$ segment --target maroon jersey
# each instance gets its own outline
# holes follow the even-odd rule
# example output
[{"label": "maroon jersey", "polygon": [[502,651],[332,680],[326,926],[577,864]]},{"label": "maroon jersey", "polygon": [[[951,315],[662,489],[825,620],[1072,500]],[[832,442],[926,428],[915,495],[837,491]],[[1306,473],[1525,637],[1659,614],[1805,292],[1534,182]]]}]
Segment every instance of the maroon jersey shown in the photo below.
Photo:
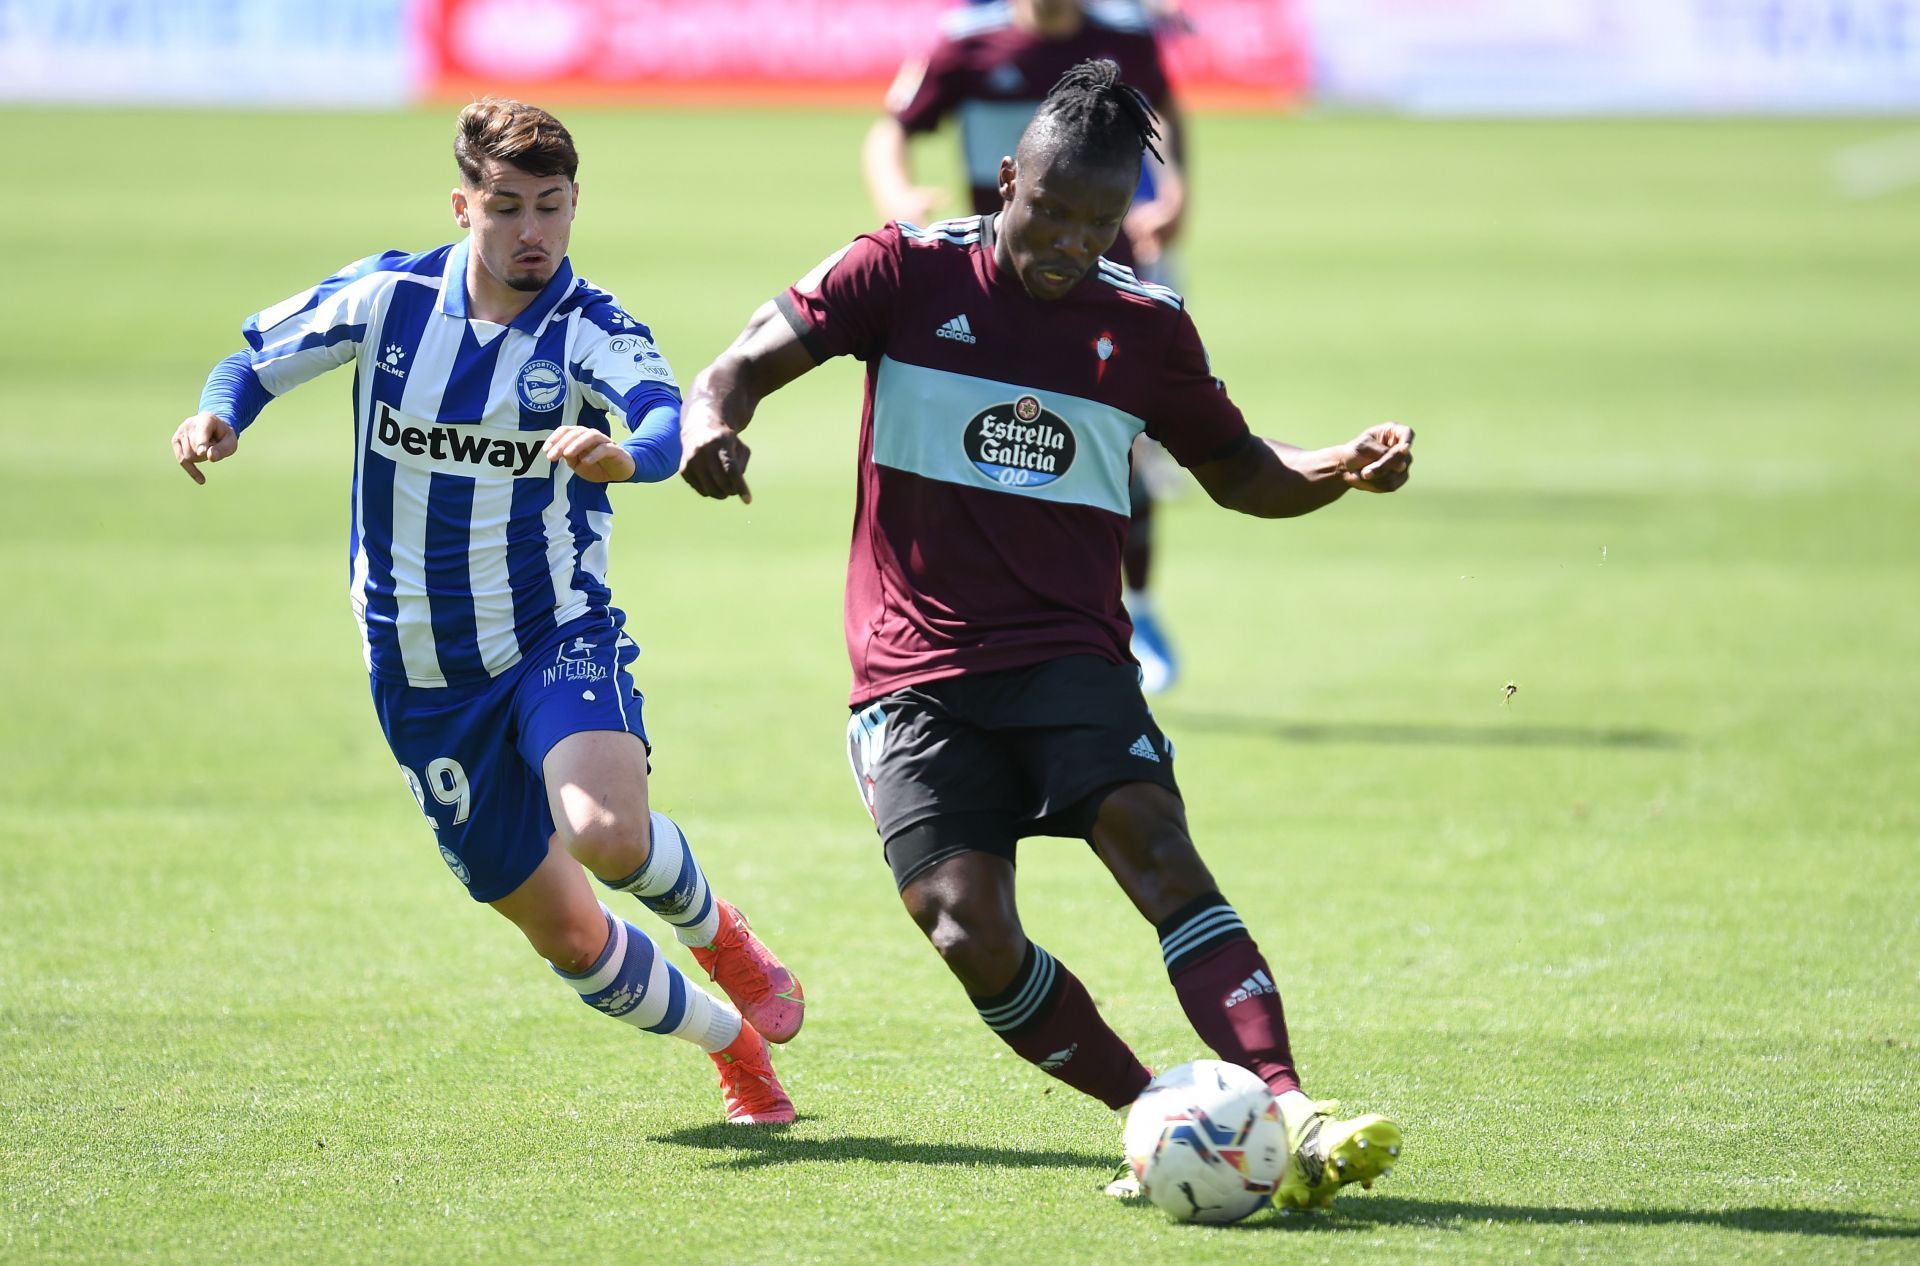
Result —
[{"label": "maroon jersey", "polygon": [[1015,668],[1082,652],[1126,664],[1131,629],[1121,602],[1121,555],[1129,514],[1130,446],[1143,430],[1189,467],[1224,456],[1249,440],[1247,424],[1209,368],[1198,334],[1178,295],[1104,259],[1064,299],[1039,301],[993,259],[996,217],[974,216],[920,228],[893,223],[855,240],[777,298],[776,304],[817,362],[848,353],[867,363],[856,510],[845,600],[845,622],[856,705],[903,686],[968,673]]},{"label": "maroon jersey", "polygon": [[[975,213],[992,214],[1002,207],[997,185],[1000,158],[1012,154],[1018,139],[1048,91],[1065,72],[1088,58],[1111,58],[1119,65],[1122,79],[1142,91],[1157,111],[1165,112],[1171,93],[1151,28],[1132,5],[1088,4],[1080,31],[1063,39],[1048,39],[1016,28],[1005,3],[963,9],[948,16],[942,38],[924,64],[905,67],[889,96],[888,108],[909,135],[932,131],[950,114],[958,116],[964,165]],[[1131,264],[1131,247],[1122,234],[1110,252],[1118,263]]]}]

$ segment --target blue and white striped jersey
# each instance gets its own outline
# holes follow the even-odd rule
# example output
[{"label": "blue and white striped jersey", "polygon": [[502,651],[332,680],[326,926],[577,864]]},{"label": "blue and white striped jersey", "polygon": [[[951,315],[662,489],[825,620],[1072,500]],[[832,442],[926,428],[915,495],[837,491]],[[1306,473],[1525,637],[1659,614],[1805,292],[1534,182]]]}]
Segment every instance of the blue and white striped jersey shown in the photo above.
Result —
[{"label": "blue and white striped jersey", "polygon": [[611,417],[635,428],[651,409],[679,404],[678,384],[647,328],[628,317],[612,296],[577,278],[564,259],[554,278],[509,326],[468,318],[465,281],[469,245],[464,241],[420,254],[389,252],[354,263],[316,286],[249,318],[243,326],[252,368],[266,390],[277,396],[335,366],[354,362],[355,453],[349,550],[351,603],[362,630],[368,669],[378,678],[424,687],[483,681],[504,671],[560,624],[593,612],[612,612],[607,574],[611,511],[606,485],[583,480],[543,455],[544,440],[559,426],[578,423],[611,433]]}]

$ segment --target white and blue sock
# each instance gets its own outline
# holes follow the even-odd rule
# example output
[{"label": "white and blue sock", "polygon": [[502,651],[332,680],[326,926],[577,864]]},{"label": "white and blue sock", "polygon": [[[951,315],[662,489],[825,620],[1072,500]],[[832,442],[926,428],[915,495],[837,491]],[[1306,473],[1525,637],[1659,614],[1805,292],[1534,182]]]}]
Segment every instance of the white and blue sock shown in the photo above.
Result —
[{"label": "white and blue sock", "polygon": [[730,1045],[741,1032],[741,1017],[732,1007],[688,980],[644,933],[606,911],[609,941],[597,961],[583,973],[571,973],[555,967],[555,972],[572,985],[588,1005],[646,1031],[681,1038],[712,1054]]},{"label": "white and blue sock", "polygon": [[675,936],[684,946],[697,947],[710,946],[718,932],[719,912],[706,879],[680,827],[664,813],[651,812],[651,849],[643,867],[621,880],[605,881],[610,888],[635,895],[645,906],[676,929]]}]

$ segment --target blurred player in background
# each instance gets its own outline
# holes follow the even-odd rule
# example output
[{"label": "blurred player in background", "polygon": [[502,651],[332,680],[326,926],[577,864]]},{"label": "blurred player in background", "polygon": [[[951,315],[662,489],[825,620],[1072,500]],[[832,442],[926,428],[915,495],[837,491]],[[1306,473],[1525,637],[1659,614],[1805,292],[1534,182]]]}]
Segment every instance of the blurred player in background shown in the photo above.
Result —
[{"label": "blurred player in background", "polygon": [[[462,110],[453,147],[460,175],[451,210],[466,239],[419,255],[391,251],[364,259],[244,322],[246,348],[215,366],[196,414],[174,433],[175,460],[200,484],[200,464],[232,458],[244,430],[270,400],[336,366],[353,364],[356,432],[350,548],[352,605],[360,623],[376,714],[446,863],[473,896],[507,916],[587,1004],[645,1030],[683,1038],[713,1056],[730,1122],[792,1121],[764,1039],[789,1040],[804,1017],[800,986],[710,886],[678,824],[649,807],[643,701],[628,671],[638,653],[606,584],[611,483],[662,481],[678,470],[680,391],[649,330],[573,272],[566,254],[578,201],[577,154],[568,130],[542,109],[491,98]],[[582,865],[611,889],[632,894],[666,922],[733,1002],[731,1006],[685,978],[648,936],[597,901]]]},{"label": "blurred player in background", "polygon": [[1389,493],[1409,478],[1413,433],[1399,424],[1376,425],[1348,443],[1309,452],[1255,436],[1216,378],[1180,297],[1100,258],[1126,217],[1143,157],[1157,135],[1151,108],[1107,60],[1075,66],[1057,84],[999,171],[1000,212],[917,227],[896,222],[854,240],[757,312],[733,346],[698,376],[688,399],[683,476],[703,496],[746,496],[747,447],[737,438],[765,396],[832,357],[849,353],[868,363],[845,624],[854,677],[848,755],[906,908],[968,993],[982,1020],[1028,1062],[1115,1109],[1131,1103],[1151,1078],[1069,970],[1025,936],[1015,903],[1015,858],[1020,838],[1054,834],[1085,839],[1157,933],[1171,983],[1196,1032],[1223,1059],[1255,1071],[1272,1087],[1287,1125],[1292,1161],[1276,1200],[1286,1207],[1323,1207],[1346,1182],[1372,1183],[1398,1154],[1400,1131],[1378,1114],[1341,1120],[1302,1093],[1274,974],[1193,845],[1173,769],[1175,753],[1149,712],[1127,652],[1128,621],[1118,602],[1129,446],[1142,430],[1157,437],[1220,506],[1267,519],[1312,513],[1352,489]]},{"label": "blurred player in background", "polygon": [[[947,193],[911,183],[908,156],[909,137],[934,131],[949,116],[957,119],[972,211],[989,215],[999,210],[998,174],[1049,87],[1072,66],[1089,59],[1111,59],[1157,110],[1166,131],[1164,158],[1150,155],[1142,164],[1140,184],[1125,223],[1106,252],[1109,259],[1151,280],[1171,282],[1171,251],[1185,213],[1187,184],[1183,169],[1183,132],[1154,34],[1154,19],[1139,3],[1117,0],[1002,0],[949,13],[940,40],[925,61],[904,66],[888,96],[888,112],[871,127],[863,151],[863,175],[880,217],[923,226]],[[1149,694],[1171,687],[1178,673],[1177,659],[1151,598],[1154,488],[1145,468],[1164,457],[1145,439],[1135,449],[1129,489],[1130,523],[1124,555],[1125,603],[1134,625],[1131,648]]]}]

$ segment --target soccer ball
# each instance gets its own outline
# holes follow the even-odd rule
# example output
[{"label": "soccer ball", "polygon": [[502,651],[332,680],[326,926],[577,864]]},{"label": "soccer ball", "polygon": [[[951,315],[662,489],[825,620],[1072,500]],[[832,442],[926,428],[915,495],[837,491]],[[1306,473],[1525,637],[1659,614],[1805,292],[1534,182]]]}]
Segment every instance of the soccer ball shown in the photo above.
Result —
[{"label": "soccer ball", "polygon": [[1276,1102],[1262,1078],[1242,1067],[1214,1060],[1198,1060],[1172,1069],[1155,1078],[1130,1107],[1124,1134],[1124,1153],[1144,1196],[1179,1222],[1228,1223],[1240,1220],[1266,1206],[1282,1178],[1286,1163],[1286,1132]]}]

